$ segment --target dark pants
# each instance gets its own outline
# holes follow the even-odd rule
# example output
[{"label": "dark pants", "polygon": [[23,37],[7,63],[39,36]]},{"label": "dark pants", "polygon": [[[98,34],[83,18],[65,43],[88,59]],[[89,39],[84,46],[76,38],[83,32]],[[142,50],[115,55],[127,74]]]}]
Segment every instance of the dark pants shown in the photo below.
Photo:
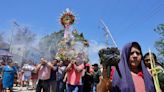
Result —
[{"label": "dark pants", "polygon": [[62,80],[58,80],[60,81],[57,81],[56,88],[56,92],[64,92],[64,84]]},{"label": "dark pants", "polygon": [[67,88],[68,86],[67,91],[68,92],[73,92],[77,86],[78,90],[77,92],[83,92],[83,86],[81,85],[73,85],[67,84]]},{"label": "dark pants", "polygon": [[49,80],[50,88],[50,92],[57,92],[56,89],[56,80]]},{"label": "dark pants", "polygon": [[38,83],[36,88],[36,92],[41,92],[42,88],[43,90],[43,92],[50,92],[50,87],[49,80],[38,80]]}]

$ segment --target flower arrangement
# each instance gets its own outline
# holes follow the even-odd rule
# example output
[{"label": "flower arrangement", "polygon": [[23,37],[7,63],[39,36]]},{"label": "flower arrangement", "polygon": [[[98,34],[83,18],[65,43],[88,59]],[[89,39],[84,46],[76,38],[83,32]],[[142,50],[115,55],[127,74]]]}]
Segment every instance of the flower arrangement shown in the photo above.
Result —
[{"label": "flower arrangement", "polygon": [[104,48],[98,51],[100,52],[98,53],[100,58],[100,63],[104,65],[111,66],[116,66],[118,63],[120,59],[120,53],[119,49],[115,47],[110,47],[112,48],[106,47],[108,48]]}]

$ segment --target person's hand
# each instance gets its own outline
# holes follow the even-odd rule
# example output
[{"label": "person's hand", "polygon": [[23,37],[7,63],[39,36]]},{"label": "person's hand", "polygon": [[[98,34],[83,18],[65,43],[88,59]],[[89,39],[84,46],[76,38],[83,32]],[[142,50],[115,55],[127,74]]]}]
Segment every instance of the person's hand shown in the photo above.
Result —
[{"label": "person's hand", "polygon": [[40,64],[43,64],[44,62],[44,60],[40,60]]},{"label": "person's hand", "polygon": [[66,82],[66,78],[65,79],[64,77],[63,82]]},{"label": "person's hand", "polygon": [[42,60],[41,63],[43,65],[47,63],[47,61],[46,60]]},{"label": "person's hand", "polygon": [[58,64],[57,62],[57,66],[60,66],[59,62]]},{"label": "person's hand", "polygon": [[72,60],[71,63],[74,64],[76,63],[76,60]]},{"label": "person's hand", "polygon": [[46,60],[43,61],[47,64],[49,62]]},{"label": "person's hand", "polygon": [[107,92],[111,89],[112,85],[112,81],[108,78],[103,78],[99,80],[101,81],[97,84],[96,89],[97,89],[96,92]]}]

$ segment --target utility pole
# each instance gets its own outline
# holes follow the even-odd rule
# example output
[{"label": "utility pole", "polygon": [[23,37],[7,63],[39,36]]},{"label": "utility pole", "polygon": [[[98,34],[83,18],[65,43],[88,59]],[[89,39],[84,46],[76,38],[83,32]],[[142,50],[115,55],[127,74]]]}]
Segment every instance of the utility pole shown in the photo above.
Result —
[{"label": "utility pole", "polygon": [[[13,47],[12,48],[13,43],[12,45],[13,41],[13,38],[14,30],[15,29],[11,30],[11,34],[10,43],[9,52],[12,53]],[[18,29],[20,25],[15,21],[11,22],[15,25],[14,26],[16,26]],[[14,28],[15,28],[16,27],[14,27]]]},{"label": "utility pole", "polygon": [[104,32],[105,32],[106,40],[106,45],[109,46],[109,35],[115,47],[117,47],[117,45],[108,27],[101,18],[100,22],[102,23]]},{"label": "utility pole", "polygon": [[[15,29],[11,29],[11,35],[9,47],[9,52],[12,53],[12,47],[13,35],[13,30]],[[13,23],[14,23],[14,22],[13,21]]]}]

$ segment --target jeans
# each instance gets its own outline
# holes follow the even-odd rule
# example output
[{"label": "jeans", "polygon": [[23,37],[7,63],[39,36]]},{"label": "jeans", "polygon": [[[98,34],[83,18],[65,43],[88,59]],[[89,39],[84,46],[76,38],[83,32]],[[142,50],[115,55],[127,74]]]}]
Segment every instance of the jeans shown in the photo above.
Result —
[{"label": "jeans", "polygon": [[58,80],[60,81],[57,81],[56,88],[56,92],[64,92],[64,84],[62,80]]},{"label": "jeans", "polygon": [[77,90],[79,90],[75,92],[83,92],[83,85],[73,85],[67,84],[67,91],[65,92],[74,92],[75,89],[78,88]]},{"label": "jeans", "polygon": [[96,92],[96,89],[97,83],[93,82],[95,83],[92,83],[91,87],[92,86],[91,88],[91,92]]}]

